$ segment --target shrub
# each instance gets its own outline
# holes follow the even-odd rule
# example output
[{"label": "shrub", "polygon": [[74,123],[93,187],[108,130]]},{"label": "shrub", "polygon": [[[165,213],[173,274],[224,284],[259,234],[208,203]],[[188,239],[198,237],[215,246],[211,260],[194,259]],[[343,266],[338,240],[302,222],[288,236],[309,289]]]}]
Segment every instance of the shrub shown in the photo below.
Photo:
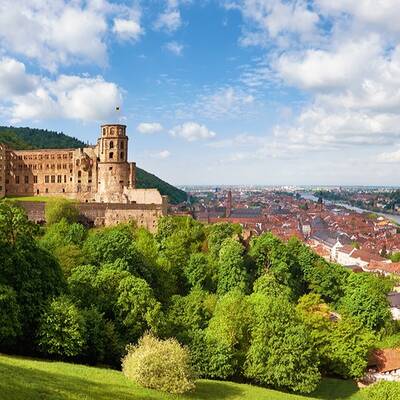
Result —
[{"label": "shrub", "polygon": [[394,382],[381,381],[377,383],[370,386],[362,391],[366,400],[396,400],[400,398],[400,383]]},{"label": "shrub", "polygon": [[125,375],[139,384],[144,387],[155,389],[171,393],[184,393],[194,388],[193,375],[190,364],[190,359],[188,350],[180,345],[175,339],[160,340],[151,334],[146,334],[139,340],[138,345],[128,345],[127,349],[128,353],[122,361],[122,368]]}]

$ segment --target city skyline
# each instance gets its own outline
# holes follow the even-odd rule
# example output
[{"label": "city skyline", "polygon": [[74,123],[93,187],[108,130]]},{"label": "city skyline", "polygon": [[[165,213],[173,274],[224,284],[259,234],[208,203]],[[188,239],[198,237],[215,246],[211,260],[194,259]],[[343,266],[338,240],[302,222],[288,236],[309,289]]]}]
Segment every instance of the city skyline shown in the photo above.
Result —
[{"label": "city skyline", "polygon": [[400,29],[397,22],[400,12],[396,0],[327,1],[240,0],[68,1],[18,1],[0,0],[0,123],[4,125],[27,126],[57,130],[92,143],[97,139],[100,123],[119,121],[127,125],[131,141],[129,159],[173,184],[350,185],[398,185],[396,170],[400,161]]}]

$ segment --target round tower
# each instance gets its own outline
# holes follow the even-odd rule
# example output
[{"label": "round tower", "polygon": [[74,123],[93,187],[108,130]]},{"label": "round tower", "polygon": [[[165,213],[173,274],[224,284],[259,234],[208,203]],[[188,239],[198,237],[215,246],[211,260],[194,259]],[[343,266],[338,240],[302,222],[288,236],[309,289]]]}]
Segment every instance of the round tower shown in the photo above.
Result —
[{"label": "round tower", "polygon": [[126,125],[116,124],[101,125],[101,136],[98,141],[98,193],[107,201],[109,201],[122,193],[124,188],[130,185],[129,179],[130,173],[130,167],[127,161],[128,149],[128,138],[126,134]]}]

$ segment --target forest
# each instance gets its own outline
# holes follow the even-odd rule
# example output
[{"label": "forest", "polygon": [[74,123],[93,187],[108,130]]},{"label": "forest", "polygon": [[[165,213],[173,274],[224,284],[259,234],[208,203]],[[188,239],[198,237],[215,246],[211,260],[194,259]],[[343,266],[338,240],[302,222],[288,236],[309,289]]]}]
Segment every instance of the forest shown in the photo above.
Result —
[{"label": "forest", "polygon": [[152,337],[161,339],[174,338],[188,349],[192,367],[198,377],[251,383],[292,392],[311,393],[325,376],[353,379],[362,377],[366,369],[369,352],[381,342],[398,338],[399,324],[392,320],[386,294],[392,289],[394,282],[390,279],[364,273],[354,273],[339,265],[327,262],[295,238],[285,243],[268,233],[248,239],[239,225],[227,223],[204,225],[188,217],[162,217],[155,234],[131,224],[89,230],[77,222],[78,215],[73,203],[59,200],[48,203],[46,210],[47,226],[38,226],[29,221],[22,208],[10,201],[4,200],[0,202],[0,353],[25,355],[92,365],[107,365],[119,370],[128,344],[136,344],[144,334],[151,332]]}]

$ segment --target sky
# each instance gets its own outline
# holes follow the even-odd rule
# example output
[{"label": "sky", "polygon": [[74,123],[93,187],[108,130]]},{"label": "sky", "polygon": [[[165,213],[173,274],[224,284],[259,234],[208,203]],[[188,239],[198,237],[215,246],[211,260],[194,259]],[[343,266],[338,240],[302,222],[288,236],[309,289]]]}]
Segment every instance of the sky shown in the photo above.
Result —
[{"label": "sky", "polygon": [[44,128],[63,132],[93,144],[99,135],[101,123],[119,122],[127,125],[130,142],[129,158],[143,168],[174,184],[337,185],[400,185],[400,0],[65,0],[0,0],[0,124]]}]

